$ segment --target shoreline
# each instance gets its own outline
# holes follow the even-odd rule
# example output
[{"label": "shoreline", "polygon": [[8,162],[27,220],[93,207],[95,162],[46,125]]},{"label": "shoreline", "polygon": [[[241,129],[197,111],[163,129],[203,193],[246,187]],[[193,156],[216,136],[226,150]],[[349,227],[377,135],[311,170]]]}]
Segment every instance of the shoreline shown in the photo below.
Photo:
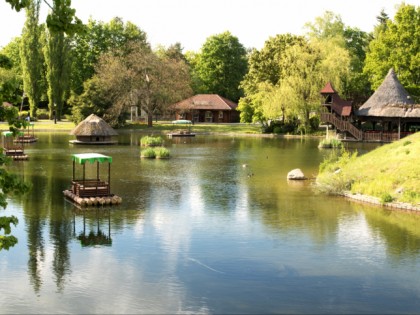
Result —
[{"label": "shoreline", "polygon": [[382,203],[378,197],[369,196],[367,195],[363,195],[358,193],[354,194],[350,192],[344,192],[344,193],[340,195],[346,198],[352,200],[350,201],[355,201],[363,203],[367,203],[383,207],[394,209],[409,211],[415,212],[420,214],[420,205],[418,206],[417,206],[413,204],[401,202],[397,202]]}]

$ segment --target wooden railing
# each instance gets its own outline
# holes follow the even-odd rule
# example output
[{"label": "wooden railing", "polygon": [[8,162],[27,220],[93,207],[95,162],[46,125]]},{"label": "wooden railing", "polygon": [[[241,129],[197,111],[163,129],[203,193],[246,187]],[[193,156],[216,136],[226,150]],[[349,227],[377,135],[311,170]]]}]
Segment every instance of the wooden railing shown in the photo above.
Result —
[{"label": "wooden railing", "polygon": [[85,180],[74,180],[72,183],[72,192],[76,195],[82,197],[91,197],[106,196],[110,195],[110,187],[108,183],[104,181],[98,180],[87,179]]},{"label": "wooden railing", "polygon": [[342,120],[338,118],[335,114],[327,113],[321,113],[321,121],[333,124],[338,130],[343,131],[349,132],[350,134],[358,140],[363,140],[363,132],[347,121]]}]

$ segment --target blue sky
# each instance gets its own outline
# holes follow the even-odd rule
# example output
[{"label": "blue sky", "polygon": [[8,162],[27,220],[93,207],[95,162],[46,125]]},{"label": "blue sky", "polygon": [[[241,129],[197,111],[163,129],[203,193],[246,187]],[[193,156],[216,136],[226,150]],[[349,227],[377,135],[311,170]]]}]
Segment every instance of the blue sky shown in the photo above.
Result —
[{"label": "blue sky", "polygon": [[[72,5],[76,10],[77,16],[85,22],[91,17],[96,20],[107,22],[115,16],[121,17],[125,21],[131,21],[147,33],[149,41],[153,47],[159,44],[166,46],[180,41],[185,51],[189,50],[198,51],[208,37],[229,30],[247,48],[253,47],[261,49],[268,37],[286,33],[304,34],[304,28],[305,23],[314,21],[317,16],[322,16],[324,12],[328,10],[340,15],[345,24],[352,27],[357,27],[367,32],[371,31],[376,23],[376,17],[383,8],[392,19],[394,15],[396,6],[403,2],[399,0],[273,0],[215,0],[209,1],[191,0],[72,0]],[[9,5],[4,0],[0,0],[0,47],[5,45],[14,37],[20,35],[25,18],[24,12],[17,13],[11,10]],[[48,8],[43,2],[42,7],[42,20],[44,21]],[[420,5],[420,0],[405,0],[409,4]]]}]

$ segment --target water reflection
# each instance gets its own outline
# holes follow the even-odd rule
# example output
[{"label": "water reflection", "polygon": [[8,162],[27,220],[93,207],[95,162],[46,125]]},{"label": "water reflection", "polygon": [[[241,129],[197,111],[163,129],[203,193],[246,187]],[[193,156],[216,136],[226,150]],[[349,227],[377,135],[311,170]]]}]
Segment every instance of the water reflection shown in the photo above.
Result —
[{"label": "water reflection", "polygon": [[[0,302],[3,312],[50,312],[54,310],[67,313],[331,313],[414,312],[419,309],[420,286],[418,281],[420,262],[419,215],[388,211],[351,202],[341,198],[314,194],[310,181],[296,183],[286,182],[286,175],[292,169],[300,167],[308,177],[315,173],[326,152],[317,148],[318,141],[306,140],[197,136],[187,144],[165,139],[173,158],[169,160],[143,160],[139,158],[139,133],[121,134],[119,145],[107,147],[70,146],[66,134],[46,134],[39,137],[39,142],[27,149],[30,160],[10,167],[34,185],[31,193],[24,197],[11,199],[7,211],[21,218],[16,233],[20,243],[11,252],[1,252]],[[121,207],[87,212],[78,210],[63,198],[62,191],[68,187],[71,179],[71,154],[94,151],[113,157],[112,190],[124,199]]]}]

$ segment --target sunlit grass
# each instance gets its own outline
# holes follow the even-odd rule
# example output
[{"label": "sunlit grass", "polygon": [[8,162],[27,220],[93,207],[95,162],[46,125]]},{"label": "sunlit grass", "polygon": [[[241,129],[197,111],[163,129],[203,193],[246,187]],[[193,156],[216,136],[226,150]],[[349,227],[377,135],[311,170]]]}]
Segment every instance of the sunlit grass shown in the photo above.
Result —
[{"label": "sunlit grass", "polygon": [[420,164],[417,159],[420,155],[420,133],[416,133],[399,141],[389,144],[384,145],[362,156],[352,159],[348,159],[348,157],[327,160],[322,163],[320,167],[320,173],[317,179],[317,183],[326,187],[330,188],[331,192],[341,193],[343,189],[348,188],[351,192],[374,196],[379,198],[384,202],[388,202],[392,200],[416,204],[420,204]]}]

